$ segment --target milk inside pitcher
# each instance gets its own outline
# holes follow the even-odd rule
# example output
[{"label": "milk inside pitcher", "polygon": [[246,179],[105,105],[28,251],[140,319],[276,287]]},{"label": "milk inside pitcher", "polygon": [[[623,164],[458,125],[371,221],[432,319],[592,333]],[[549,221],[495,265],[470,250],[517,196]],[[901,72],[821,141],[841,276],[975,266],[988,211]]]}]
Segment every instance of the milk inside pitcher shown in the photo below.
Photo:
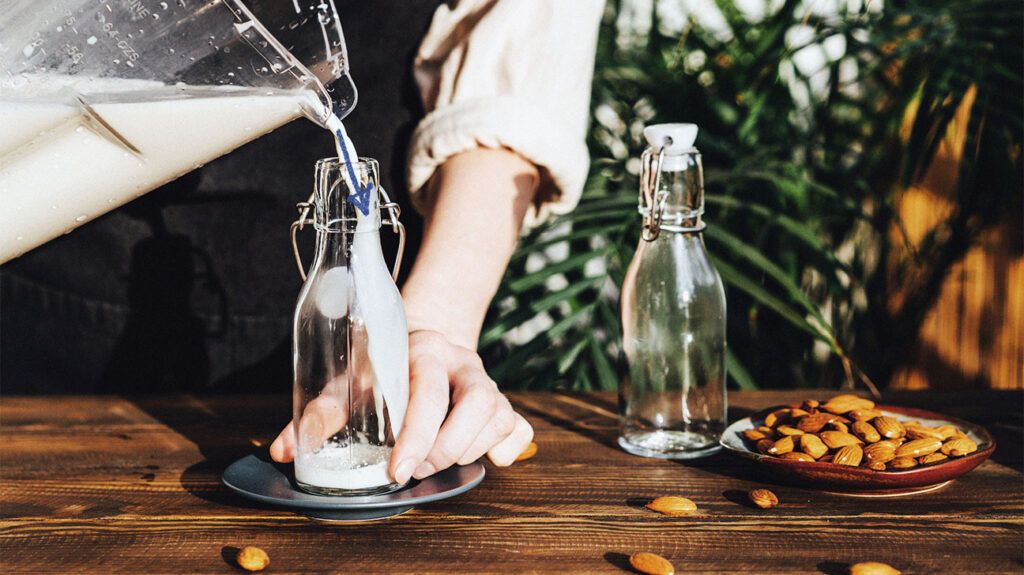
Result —
[{"label": "milk inside pitcher", "polygon": [[303,5],[275,0],[123,0],[100,3],[89,0],[15,0],[0,13],[0,178],[0,263],[7,261],[188,172],[302,115],[322,125],[333,113],[342,118],[356,105],[357,94],[351,78],[340,18],[332,0]]}]

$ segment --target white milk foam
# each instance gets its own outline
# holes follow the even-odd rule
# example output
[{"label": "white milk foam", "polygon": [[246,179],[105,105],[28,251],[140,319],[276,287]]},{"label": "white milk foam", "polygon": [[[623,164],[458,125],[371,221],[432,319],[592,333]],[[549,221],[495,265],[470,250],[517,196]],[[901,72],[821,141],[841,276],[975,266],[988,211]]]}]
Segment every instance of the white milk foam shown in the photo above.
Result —
[{"label": "white milk foam", "polygon": [[333,443],[329,443],[316,452],[299,455],[295,463],[295,479],[303,484],[332,489],[364,489],[386,485],[393,482],[387,470],[388,460],[391,452],[390,448],[359,443],[343,446]]},{"label": "white milk foam", "polygon": [[[302,115],[311,106],[321,106],[315,94],[309,91],[278,91],[224,87],[181,87],[131,80],[71,79],[59,76],[34,79],[20,84],[0,83],[0,264],[15,257],[192,170]],[[84,105],[77,97],[88,89]]]}]

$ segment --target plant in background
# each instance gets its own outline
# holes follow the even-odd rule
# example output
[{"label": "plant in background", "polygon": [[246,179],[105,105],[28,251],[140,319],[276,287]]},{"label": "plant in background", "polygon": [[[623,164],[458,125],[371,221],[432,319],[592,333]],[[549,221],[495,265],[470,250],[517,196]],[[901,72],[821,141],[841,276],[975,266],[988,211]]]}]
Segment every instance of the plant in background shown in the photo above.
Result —
[{"label": "plant in background", "polygon": [[[620,0],[609,2],[597,56],[590,144],[594,165],[578,210],[537,227],[522,241],[492,307],[480,344],[495,379],[512,388],[616,389],[619,373],[618,289],[638,241],[637,184],[643,125],[686,120],[702,126],[697,144],[705,158],[708,247],[727,286],[730,380],[739,387],[798,387],[867,381],[866,372],[884,382],[900,360],[898,338],[912,338],[938,293],[942,278],[983,230],[995,224],[999,206],[1020,197],[1021,5],[990,0],[952,0],[942,3],[837,4],[828,2],[704,2]],[[969,92],[974,98],[965,159],[961,166],[959,210],[912,252],[917,260],[897,263],[890,230],[900,225],[892,201],[899,188],[921,176],[957,109]],[[898,264],[913,267],[915,287],[898,307],[890,306],[886,269]],[[911,117],[910,137],[901,130]]]}]

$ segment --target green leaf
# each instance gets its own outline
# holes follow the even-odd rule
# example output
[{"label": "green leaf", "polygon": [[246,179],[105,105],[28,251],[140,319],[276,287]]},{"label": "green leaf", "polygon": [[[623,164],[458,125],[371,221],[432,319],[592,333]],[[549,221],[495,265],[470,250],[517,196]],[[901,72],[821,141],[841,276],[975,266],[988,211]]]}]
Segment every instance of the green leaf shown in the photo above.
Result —
[{"label": "green leaf", "polygon": [[735,355],[731,348],[726,347],[726,365],[728,374],[741,390],[757,390],[758,387],[749,373]]},{"label": "green leaf", "polygon": [[508,284],[509,290],[514,293],[522,292],[534,287],[541,286],[550,277],[570,271],[577,271],[581,273],[587,262],[596,258],[606,256],[609,250],[605,248],[576,255],[559,262],[551,264],[537,271],[512,280]]}]

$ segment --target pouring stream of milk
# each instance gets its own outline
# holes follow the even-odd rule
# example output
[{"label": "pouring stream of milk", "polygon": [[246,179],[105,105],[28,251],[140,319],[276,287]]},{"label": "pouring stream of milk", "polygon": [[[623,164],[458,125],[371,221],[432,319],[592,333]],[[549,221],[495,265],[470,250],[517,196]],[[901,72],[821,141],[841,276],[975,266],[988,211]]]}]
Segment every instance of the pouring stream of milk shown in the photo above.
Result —
[{"label": "pouring stream of milk", "polygon": [[[392,429],[396,439],[401,431],[408,402],[407,327],[403,311],[403,304],[384,260],[377,235],[370,233],[376,229],[376,214],[370,214],[366,206],[359,206],[360,199],[349,197],[357,208],[357,224],[353,242],[349,272],[352,277],[356,299],[353,303],[362,313],[368,336],[368,352],[374,376],[374,398],[379,422],[384,422],[383,408],[386,404]],[[335,135],[339,157],[348,166],[345,175],[352,190],[360,190],[361,186],[353,166],[358,157],[341,121],[335,115],[327,121],[327,127]],[[380,433],[383,440],[384,426],[380,425]],[[374,188],[369,193],[378,193]]]}]

